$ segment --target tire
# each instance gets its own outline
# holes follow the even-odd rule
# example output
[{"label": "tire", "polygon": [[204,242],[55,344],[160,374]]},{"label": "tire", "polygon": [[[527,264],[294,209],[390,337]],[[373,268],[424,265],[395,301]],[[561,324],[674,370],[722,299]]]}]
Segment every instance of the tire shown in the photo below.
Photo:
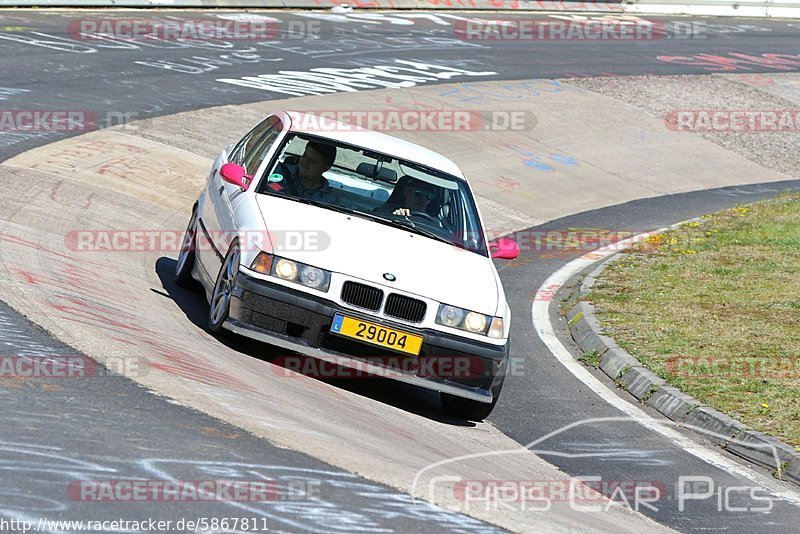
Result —
[{"label": "tire", "polygon": [[224,260],[216,279],[209,306],[208,329],[212,334],[218,335],[223,334],[223,330],[222,326],[229,315],[231,295],[234,288],[239,267],[240,255],[240,250],[238,242],[234,241],[229,250]]},{"label": "tire", "polygon": [[480,422],[489,416],[495,407],[498,401],[505,379],[505,371],[502,375],[498,376],[491,388],[493,399],[491,403],[484,403],[441,392],[440,399],[445,412],[455,417],[468,420]]},{"label": "tire", "polygon": [[192,276],[192,271],[196,258],[195,254],[196,246],[197,218],[196,206],[193,211],[184,236],[177,260],[176,270],[174,278],[175,283],[180,286],[188,289],[192,289],[196,288],[196,283]]},{"label": "tire", "polygon": [[480,422],[487,418],[493,410],[497,402],[499,395],[495,395],[491,403],[484,403],[468,399],[445,393],[440,393],[440,397],[443,408],[448,414],[458,418],[463,419]]}]

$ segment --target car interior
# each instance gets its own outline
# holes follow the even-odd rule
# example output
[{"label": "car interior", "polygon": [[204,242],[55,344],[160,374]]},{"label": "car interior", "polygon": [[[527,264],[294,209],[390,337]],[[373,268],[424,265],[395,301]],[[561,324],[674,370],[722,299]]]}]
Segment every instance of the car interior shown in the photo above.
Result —
[{"label": "car interior", "polygon": [[[477,216],[464,197],[469,195],[464,186],[443,173],[439,178],[430,170],[420,165],[396,159],[380,153],[357,147],[337,145],[337,156],[331,168],[323,174],[330,186],[338,190],[338,203],[341,207],[370,213],[385,205],[402,207],[404,187],[412,180],[427,182],[436,196],[424,210],[431,219],[421,216],[411,218],[414,223],[425,227],[446,240],[464,248],[478,251],[482,250],[481,229],[476,224]],[[309,140],[319,140],[306,135],[295,134],[288,139],[283,150],[276,159],[275,165],[280,163],[291,164],[297,163]]]}]

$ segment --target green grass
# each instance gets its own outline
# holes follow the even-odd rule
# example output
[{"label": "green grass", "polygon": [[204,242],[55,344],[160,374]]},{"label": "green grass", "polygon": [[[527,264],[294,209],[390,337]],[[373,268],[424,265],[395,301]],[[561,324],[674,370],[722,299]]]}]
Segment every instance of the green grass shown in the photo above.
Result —
[{"label": "green grass", "polygon": [[585,364],[585,365],[597,368],[600,364],[601,360],[601,354],[597,351],[590,351],[577,356],[577,359]]},{"label": "green grass", "polygon": [[671,384],[752,427],[800,448],[800,195],[787,195],[771,201],[742,206],[704,217],[698,222],[688,223],[676,230],[652,237],[603,271],[588,300],[594,301],[602,326],[619,344]]}]

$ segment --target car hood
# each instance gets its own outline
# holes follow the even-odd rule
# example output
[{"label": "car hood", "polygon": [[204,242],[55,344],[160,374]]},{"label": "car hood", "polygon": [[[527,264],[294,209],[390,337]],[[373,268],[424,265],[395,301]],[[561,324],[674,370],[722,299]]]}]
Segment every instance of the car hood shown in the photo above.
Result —
[{"label": "car hood", "polygon": [[[355,216],[268,195],[258,195],[257,201],[272,241],[274,254],[339,273],[343,273],[378,285],[399,290],[489,315],[496,315],[499,295],[493,264],[489,258],[409,231]],[[396,282],[389,282],[382,277],[385,272],[396,276]]]}]

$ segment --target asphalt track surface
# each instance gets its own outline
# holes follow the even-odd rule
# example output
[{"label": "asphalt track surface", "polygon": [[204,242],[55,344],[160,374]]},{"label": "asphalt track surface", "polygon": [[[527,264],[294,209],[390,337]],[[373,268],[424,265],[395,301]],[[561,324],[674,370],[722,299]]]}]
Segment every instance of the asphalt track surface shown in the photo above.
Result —
[{"label": "asphalt track surface", "polygon": [[[424,61],[479,71],[489,66],[498,73],[483,79],[516,79],[613,74],[703,74],[712,71],[708,65],[690,65],[660,60],[657,56],[797,54],[797,25],[780,21],[703,19],[707,39],[668,39],[624,45],[620,43],[471,43],[453,38],[452,28],[427,17],[405,26],[386,16],[365,20],[320,20],[320,37],[311,44],[282,42],[275,46],[246,43],[236,45],[238,51],[188,47],[179,42],[163,47],[75,41],[66,31],[68,21],[83,15],[65,12],[55,14],[0,11],[1,96],[7,109],[90,109],[102,118],[111,113],[143,118],[207,107],[283,97],[287,94],[216,82],[221,78],[237,79],[251,72],[300,71],[322,67],[352,68],[388,64],[397,59]],[[156,397],[128,380],[111,375],[102,379],[22,385],[4,382],[2,440],[0,518],[41,517],[47,510],[56,518],[142,516],[143,507],[68,502],[59,483],[113,475],[140,478],[155,474],[188,480],[235,472],[274,479],[286,490],[267,523],[272,529],[297,530],[332,527],[408,531],[488,529],[484,523],[425,505],[416,510],[402,494],[325,465],[307,456],[274,447],[223,423]],[[573,476],[598,476],[611,481],[658,481],[671,488],[681,476],[709,476],[719,488],[749,487],[753,484],[700,461],[634,423],[589,422],[549,438],[543,457]],[[510,377],[490,422],[523,445],[578,421],[619,415],[551,359],[527,358],[525,372]],[[532,230],[567,227],[653,229],[718,209],[800,188],[797,181],[684,194],[636,202],[570,216]],[[655,510],[641,510],[659,522],[682,531],[709,530],[795,532],[800,513],[795,506],[776,500],[768,512],[755,510],[763,504],[738,491],[730,503],[746,510],[732,511],[715,499],[692,502],[681,512],[672,494]],[[511,341],[516,354],[539,354],[547,350],[529,326],[532,292],[570,257],[540,258],[517,269],[497,264],[516,319]],[[51,354],[75,353],[4,306],[0,311],[6,353]],[[65,134],[21,135],[0,134],[0,160],[60,138]],[[312,509],[291,500],[292,489],[308,488],[307,480],[321,481],[325,504]],[[220,504],[203,510],[206,517],[242,516],[244,511]],[[197,516],[196,509],[187,504],[171,507],[164,519]],[[380,388],[355,386],[361,393],[382,399]],[[146,516],[164,515],[164,507],[150,505]],[[774,72],[774,68],[750,65],[749,72]],[[194,14],[160,12],[159,16],[198,17]],[[281,20],[299,20],[289,14],[269,14]],[[362,40],[355,50],[346,43],[354,39]],[[253,351],[246,342],[241,351]]]}]

